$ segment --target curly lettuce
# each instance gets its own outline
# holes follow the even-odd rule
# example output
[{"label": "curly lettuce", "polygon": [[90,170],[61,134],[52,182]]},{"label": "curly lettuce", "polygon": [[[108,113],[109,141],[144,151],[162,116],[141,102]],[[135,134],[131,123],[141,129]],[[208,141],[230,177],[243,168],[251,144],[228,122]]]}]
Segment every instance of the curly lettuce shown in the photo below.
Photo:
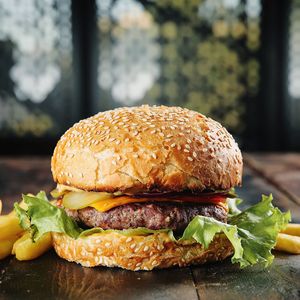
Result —
[{"label": "curly lettuce", "polygon": [[175,241],[179,241],[193,240],[201,244],[206,250],[216,235],[221,233],[226,235],[233,247],[234,253],[231,259],[232,263],[239,263],[241,268],[257,264],[261,264],[266,267],[272,263],[274,257],[271,252],[272,248],[275,246],[277,235],[286,225],[290,221],[291,217],[289,212],[283,213],[277,208],[272,205],[272,195],[268,196],[262,196],[262,200],[258,203],[241,212],[237,209],[235,201],[231,203],[230,223],[226,224],[209,217],[200,216],[196,216],[188,225],[181,236],[175,238],[172,230],[167,229],[159,230],[152,230],[145,228],[139,228],[123,230],[104,230],[100,228],[96,228],[85,230],[79,227],[75,221],[67,215],[63,209],[55,206],[49,202],[44,192],[40,192],[36,196],[30,195],[23,195],[23,200],[28,206],[27,210],[22,209],[16,202],[15,206],[15,210],[20,220],[20,224],[23,228],[32,232],[32,238],[35,242],[44,234],[48,232],[57,232],[66,234],[75,239],[82,238],[96,233],[117,232],[128,236],[139,235],[147,235],[159,232],[166,232]]}]

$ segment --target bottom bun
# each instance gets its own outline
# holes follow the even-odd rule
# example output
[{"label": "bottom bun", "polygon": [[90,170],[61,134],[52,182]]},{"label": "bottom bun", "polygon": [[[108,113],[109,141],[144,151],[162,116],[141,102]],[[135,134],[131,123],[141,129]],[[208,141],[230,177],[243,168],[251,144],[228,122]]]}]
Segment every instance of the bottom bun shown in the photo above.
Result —
[{"label": "bottom bun", "polygon": [[120,267],[126,269],[135,271],[142,270],[151,270],[154,268],[166,268],[174,266],[178,266],[182,267],[190,265],[223,260],[233,254],[232,245],[224,235],[220,234],[216,236],[207,249],[203,249],[202,245],[193,241],[185,241],[180,243],[172,241],[167,233],[158,233],[145,236],[126,236],[116,232],[110,232],[106,233],[98,233],[86,237],[75,239],[61,233],[52,233],[55,251],[61,257],[69,261],[75,262],[87,267],[101,266],[114,267]]}]

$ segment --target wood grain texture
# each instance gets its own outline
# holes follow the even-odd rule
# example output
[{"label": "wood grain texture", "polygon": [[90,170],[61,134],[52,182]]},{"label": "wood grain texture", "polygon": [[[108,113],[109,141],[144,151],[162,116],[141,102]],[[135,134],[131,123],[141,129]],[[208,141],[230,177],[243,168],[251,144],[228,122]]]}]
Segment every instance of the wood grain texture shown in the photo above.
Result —
[{"label": "wood grain texture", "polygon": [[286,194],[289,198],[298,204],[300,204],[300,153],[288,153],[286,154],[244,154],[244,160],[246,165],[256,171],[279,190]]},{"label": "wood grain texture", "polygon": [[230,300],[234,299],[238,300],[265,299],[286,299],[288,300],[300,298],[300,261],[299,256],[276,253],[276,258],[271,266],[267,269],[263,269],[258,267],[254,267],[241,270],[237,265],[232,265],[229,260],[225,262],[221,265],[217,264],[211,264],[207,266],[193,267],[192,270],[195,280],[196,287],[201,300]]},{"label": "wood grain texture", "polygon": [[261,198],[262,193],[266,195],[272,194],[274,199],[273,201],[274,205],[278,206],[281,210],[286,211],[290,210],[292,214],[292,222],[300,222],[300,206],[291,199],[290,197],[279,190],[273,185],[269,183],[266,179],[262,177],[257,175],[255,171],[245,166],[243,174],[243,182],[242,187],[236,189],[237,193],[244,201],[241,205],[242,210],[243,209],[258,202]]},{"label": "wood grain texture", "polygon": [[0,299],[9,299],[13,300],[18,299],[70,299],[74,300],[95,299],[134,299],[138,300],[145,299],[183,299],[198,300],[197,295],[189,268],[158,270],[150,272],[133,272],[119,269],[97,268],[85,268],[75,264],[59,259],[52,251],[36,260],[27,262],[18,262],[15,258],[7,259],[0,263],[0,293]]},{"label": "wood grain texture", "polygon": [[48,194],[55,186],[53,182],[50,167],[50,157],[24,157],[20,158],[0,157],[0,198],[3,202],[3,213],[6,213],[13,208],[13,203],[21,200],[22,193],[24,194],[31,193],[35,194],[41,190],[45,190]]}]

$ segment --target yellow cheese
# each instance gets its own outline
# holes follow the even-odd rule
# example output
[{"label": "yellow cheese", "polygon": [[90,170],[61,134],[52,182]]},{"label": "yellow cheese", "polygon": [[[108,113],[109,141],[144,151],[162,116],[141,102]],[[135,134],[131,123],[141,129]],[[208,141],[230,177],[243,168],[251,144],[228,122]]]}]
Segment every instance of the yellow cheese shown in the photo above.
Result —
[{"label": "yellow cheese", "polygon": [[[153,198],[135,198],[128,196],[120,196],[118,197],[99,201],[88,206],[92,207],[101,212],[104,212],[109,210],[115,207],[123,205],[130,203],[151,202],[156,202],[154,201],[163,202],[191,202],[195,203],[197,201],[185,201],[172,199],[164,198],[155,199]],[[226,202],[211,202],[215,204],[223,206],[226,210],[228,209],[227,204]],[[202,203],[201,201],[196,203],[200,204],[206,203],[208,202],[203,202]]]},{"label": "yellow cheese", "polygon": [[130,203],[145,202],[149,202],[149,198],[135,198],[124,196],[120,196],[122,197],[118,197],[111,199],[107,200],[99,201],[88,206],[92,207],[101,212],[104,212],[109,210],[115,207]]}]

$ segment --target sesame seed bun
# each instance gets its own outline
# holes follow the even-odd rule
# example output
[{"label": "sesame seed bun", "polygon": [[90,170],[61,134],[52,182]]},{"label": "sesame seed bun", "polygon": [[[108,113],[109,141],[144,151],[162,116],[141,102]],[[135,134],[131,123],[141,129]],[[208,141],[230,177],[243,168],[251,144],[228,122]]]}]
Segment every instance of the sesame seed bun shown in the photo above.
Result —
[{"label": "sesame seed bun", "polygon": [[145,192],[202,191],[206,189],[219,190],[226,190],[241,183],[242,165],[242,157],[239,148],[231,135],[217,122],[199,113],[190,110],[177,107],[155,106],[139,106],[141,107],[121,108],[99,113],[74,125],[62,136],[55,149],[51,165],[54,180],[59,184],[66,185],[84,190],[95,191],[138,193]]},{"label": "sesame seed bun", "polygon": [[182,267],[194,264],[202,264],[208,262],[223,260],[233,254],[233,249],[228,239],[222,234],[217,235],[212,242],[208,249],[204,249],[200,244],[192,241],[181,243],[177,243],[171,240],[167,233],[160,233],[143,236],[136,236],[130,237],[114,232],[109,233],[93,234],[93,235],[75,240],[64,234],[58,233],[52,233],[53,241],[55,250],[59,256],[66,260],[78,263],[86,267],[102,266],[113,267],[120,267],[126,269],[135,271],[142,270],[151,270],[154,268],[166,268],[174,266],[178,266]]}]

